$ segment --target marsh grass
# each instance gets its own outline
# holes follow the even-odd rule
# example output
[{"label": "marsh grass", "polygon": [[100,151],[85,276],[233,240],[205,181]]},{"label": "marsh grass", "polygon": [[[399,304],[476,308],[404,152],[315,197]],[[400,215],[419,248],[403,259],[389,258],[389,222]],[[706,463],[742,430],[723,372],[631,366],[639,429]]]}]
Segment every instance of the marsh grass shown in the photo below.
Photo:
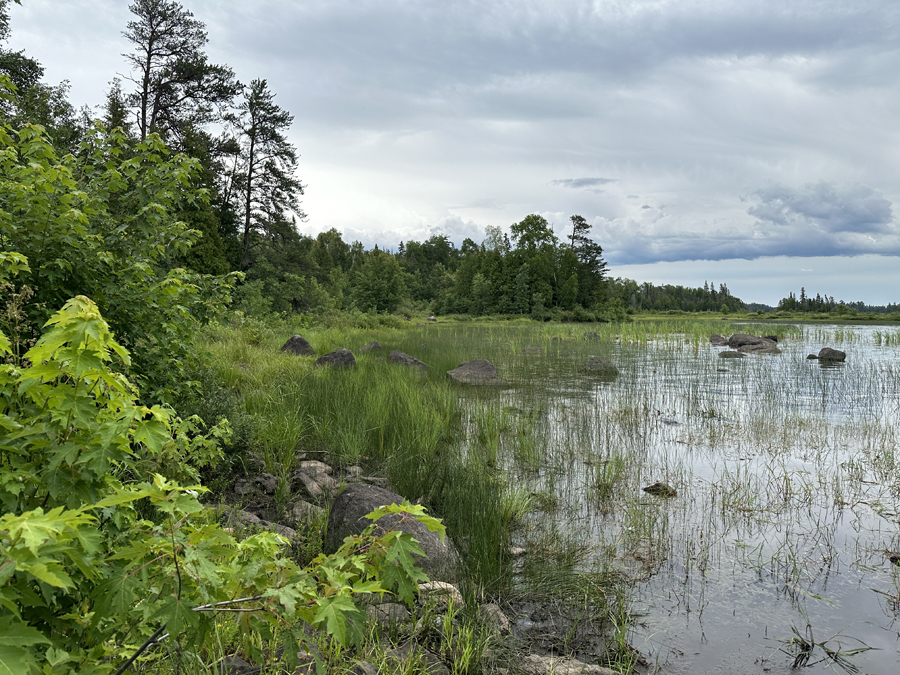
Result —
[{"label": "marsh grass", "polygon": [[[825,606],[841,574],[880,570],[870,554],[896,536],[889,519],[900,512],[900,371],[895,364],[896,333],[875,329],[752,325],[678,318],[623,324],[579,325],[465,322],[400,328],[347,326],[313,329],[287,325],[243,324],[209,333],[216,378],[253,431],[244,459],[287,480],[301,453],[340,465],[358,464],[389,477],[396,490],[412,500],[420,499],[446,521],[467,562],[463,585],[467,597],[494,597],[519,591],[538,594],[561,588],[570,599],[592,570],[615,570],[625,584],[612,592],[608,628],[623,644],[655,640],[630,620],[631,583],[640,596],[662,592],[682,596],[679,605],[712,612],[719,599],[707,582],[724,573],[771,585],[773,607],[784,598],[795,611],[806,611],[809,601]],[[348,372],[312,369],[312,360],[279,354],[279,346],[294,332],[302,332],[320,353],[343,346],[353,350],[375,339],[386,347],[381,354],[357,354],[358,368]],[[711,332],[777,334],[782,354],[724,362],[707,343]],[[444,373],[473,357],[490,359],[511,387],[488,390],[450,385]],[[827,369],[804,357],[825,344],[849,347],[846,365]],[[600,381],[580,371],[589,355],[613,360],[621,373],[614,381]],[[431,365],[425,373],[386,364],[384,355],[397,348]],[[645,496],[640,487],[659,480],[675,486],[680,496],[669,500]],[[506,551],[512,543],[529,550],[524,562],[511,561]],[[886,604],[897,592],[897,583],[881,580]],[[851,517],[859,531],[851,534],[846,523]]]}]

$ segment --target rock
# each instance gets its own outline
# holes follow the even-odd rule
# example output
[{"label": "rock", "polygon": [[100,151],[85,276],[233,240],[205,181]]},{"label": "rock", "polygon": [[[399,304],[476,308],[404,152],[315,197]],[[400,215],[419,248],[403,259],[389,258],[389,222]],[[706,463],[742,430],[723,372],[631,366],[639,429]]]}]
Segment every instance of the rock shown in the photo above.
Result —
[{"label": "rock", "polygon": [[772,343],[761,343],[757,344],[744,345],[738,348],[738,351],[744,353],[773,354],[778,354],[782,353],[780,349]]},{"label": "rock", "polygon": [[358,661],[349,672],[349,675],[379,675],[378,669],[371,663],[364,661]]},{"label": "rock", "polygon": [[527,552],[527,549],[523,547],[510,546],[507,550],[507,554],[511,557],[515,558],[524,556]]},{"label": "rock", "polygon": [[819,357],[815,354],[808,354],[806,358],[808,360],[817,360],[818,358]]},{"label": "rock", "polygon": [[292,540],[298,536],[296,531],[289,527],[262,519],[248,511],[231,511],[225,515],[224,524],[237,532],[239,532],[252,526],[262,529],[273,530],[278,534]]},{"label": "rock", "polygon": [[[335,552],[347,536],[359,534],[371,523],[365,516],[377,508],[394,503],[400,504],[404,500],[401,496],[379,487],[359,483],[350,485],[335,498],[329,516],[324,551],[329,554]],[[438,534],[430,531],[418,521],[410,520],[399,525],[401,518],[399,514],[390,514],[379,519],[378,524],[387,530],[397,527],[400,531],[412,534],[424,552],[426,557],[417,556],[416,561],[433,580],[453,581],[459,557],[449,537],[441,540]]]},{"label": "rock", "polygon": [[437,321],[436,317],[432,316],[431,316],[427,318],[427,321],[431,322],[435,322]]},{"label": "rock", "polygon": [[498,386],[507,386],[506,382],[498,377],[496,369],[488,360],[482,359],[477,359],[462,364],[456,368],[447,372],[448,377],[455,382],[464,384]]},{"label": "rock", "polygon": [[316,367],[356,367],[356,361],[351,351],[347,349],[343,348],[324,355],[318,358],[313,365]]},{"label": "rock", "polygon": [[587,664],[572,658],[564,658],[548,656],[530,655],[519,661],[518,665],[521,672],[530,675],[621,675],[611,669],[592,664]]},{"label": "rock", "polygon": [[483,623],[488,626],[491,632],[496,638],[510,633],[511,629],[511,625],[509,620],[498,604],[494,603],[487,603],[479,607],[479,615]]},{"label": "rock", "polygon": [[248,662],[237,656],[228,656],[219,662],[216,670],[219,675],[240,675],[244,673],[250,673],[258,670]]},{"label": "rock", "polygon": [[445,610],[451,605],[456,609],[460,610],[465,608],[465,603],[461,594],[457,587],[449,583],[438,581],[433,581],[419,584],[419,603],[423,605],[433,603],[440,610]]},{"label": "rock", "polygon": [[299,335],[294,335],[282,346],[281,351],[300,356],[316,356],[316,353],[306,339]]},{"label": "rock", "polygon": [[291,515],[295,523],[303,523],[312,520],[316,520],[320,518],[325,514],[324,509],[303,500],[299,500],[291,506]]},{"label": "rock", "polygon": [[718,354],[718,358],[744,358],[746,354],[736,351],[723,351]]},{"label": "rock", "polygon": [[254,485],[248,480],[243,478],[240,478],[235,481],[233,490],[237,494],[243,496],[254,493],[255,491]]},{"label": "rock", "polygon": [[603,378],[614,378],[619,375],[619,371],[616,366],[607,360],[598,358],[590,355],[588,359],[581,371],[597,375]]},{"label": "rock", "polygon": [[360,476],[359,479],[361,482],[372,485],[382,488],[389,491],[391,487],[389,479],[385,477],[373,476]]},{"label": "rock", "polygon": [[713,334],[710,338],[710,343],[714,346],[728,346],[728,339],[721,335],[717,334]]},{"label": "rock", "polygon": [[301,467],[295,474],[295,478],[301,481],[308,494],[315,500],[319,500],[327,494],[332,493],[338,486],[338,482],[333,478],[324,472],[313,469],[305,469]]},{"label": "rock", "polygon": [[763,336],[764,338],[773,342],[778,342],[778,336],[776,335],[766,335],[768,336]]},{"label": "rock", "polygon": [[643,491],[655,496],[668,497],[677,497],[677,490],[665,483],[661,482],[657,482],[649,486],[644,487]]},{"label": "rock", "polygon": [[275,494],[278,486],[278,479],[272,474],[268,473],[264,473],[257,476],[252,479],[253,483],[259,486],[266,494],[271,495]]},{"label": "rock", "polygon": [[450,671],[442,661],[434,654],[426,649],[422,648],[412,640],[396,648],[385,650],[385,658],[402,664],[401,668],[390,672],[422,672],[418,669],[407,669],[408,666],[416,662],[422,663],[428,675],[450,675]]},{"label": "rock", "polygon": [[394,350],[389,353],[388,363],[402,365],[409,367],[415,367],[424,369],[428,369],[429,365],[399,350]]},{"label": "rock", "polygon": [[738,333],[731,336],[728,340],[728,346],[734,349],[750,345],[763,345],[766,347],[774,346],[774,341],[762,337],[750,335],[748,334]]},{"label": "rock", "polygon": [[314,460],[306,460],[300,462],[300,469],[313,474],[325,474],[329,475],[333,474],[333,468],[329,465],[323,462]]},{"label": "rock", "polygon": [[376,623],[381,627],[386,628],[409,620],[411,616],[409,611],[404,605],[397,603],[381,603],[383,604],[371,605],[366,608],[366,612],[370,619]]},{"label": "rock", "polygon": [[365,345],[358,350],[361,352],[381,351],[382,347],[376,340]]},{"label": "rock", "polygon": [[354,478],[358,478],[362,476],[363,470],[361,467],[355,465],[346,468],[345,472],[348,477]]},{"label": "rock", "polygon": [[817,357],[821,363],[823,361],[828,362],[843,362],[846,358],[846,353],[842,351],[826,347],[823,347],[819,352]]}]

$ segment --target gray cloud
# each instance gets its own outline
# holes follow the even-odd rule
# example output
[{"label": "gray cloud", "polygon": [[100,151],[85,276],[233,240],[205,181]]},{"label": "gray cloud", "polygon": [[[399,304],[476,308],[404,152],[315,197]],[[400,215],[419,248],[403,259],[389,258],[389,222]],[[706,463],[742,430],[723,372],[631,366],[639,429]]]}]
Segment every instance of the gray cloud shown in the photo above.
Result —
[{"label": "gray cloud", "polygon": [[599,177],[582,177],[584,178],[564,179],[556,179],[550,182],[551,185],[574,189],[596,188],[603,185],[618,182],[618,179],[605,178]]},{"label": "gray cloud", "polygon": [[893,217],[891,203],[879,192],[863,184],[835,184],[823,181],[798,188],[775,185],[758,191],[752,196],[761,202],[747,211],[761,221],[781,226],[818,229],[825,233],[833,234],[842,232],[863,233],[891,233]]}]

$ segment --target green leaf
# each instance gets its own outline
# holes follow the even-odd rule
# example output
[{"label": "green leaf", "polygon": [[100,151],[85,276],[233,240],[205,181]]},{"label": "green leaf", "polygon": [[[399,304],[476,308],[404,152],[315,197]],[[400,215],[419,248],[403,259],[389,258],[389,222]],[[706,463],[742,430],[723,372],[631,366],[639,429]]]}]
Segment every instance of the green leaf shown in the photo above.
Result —
[{"label": "green leaf", "polygon": [[4,644],[0,644],[0,675],[25,675],[33,671],[33,668],[37,666],[37,662],[29,651],[25,648]]},{"label": "green leaf", "polygon": [[348,645],[347,622],[348,616],[359,615],[360,611],[348,595],[338,595],[331,597],[321,598],[315,603],[319,608],[313,621],[317,624],[325,623],[326,631],[331,635],[343,646]]}]

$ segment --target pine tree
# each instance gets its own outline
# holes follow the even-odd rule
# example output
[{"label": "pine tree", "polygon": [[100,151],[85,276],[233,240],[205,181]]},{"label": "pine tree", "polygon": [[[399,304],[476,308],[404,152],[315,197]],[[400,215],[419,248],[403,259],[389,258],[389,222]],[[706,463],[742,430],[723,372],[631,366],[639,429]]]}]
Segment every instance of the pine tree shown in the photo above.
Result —
[{"label": "pine tree", "polygon": [[246,269],[252,264],[250,250],[267,239],[280,238],[285,227],[294,228],[294,218],[304,219],[305,215],[301,209],[299,198],[303,193],[304,186],[296,176],[297,154],[295,147],[287,140],[285,133],[294,118],[274,102],[274,95],[268,88],[266,80],[256,79],[245,89],[243,102],[239,105],[237,114],[230,116],[240,150],[235,156],[229,183],[224,192],[234,203],[243,223],[242,240],[242,268]]}]

